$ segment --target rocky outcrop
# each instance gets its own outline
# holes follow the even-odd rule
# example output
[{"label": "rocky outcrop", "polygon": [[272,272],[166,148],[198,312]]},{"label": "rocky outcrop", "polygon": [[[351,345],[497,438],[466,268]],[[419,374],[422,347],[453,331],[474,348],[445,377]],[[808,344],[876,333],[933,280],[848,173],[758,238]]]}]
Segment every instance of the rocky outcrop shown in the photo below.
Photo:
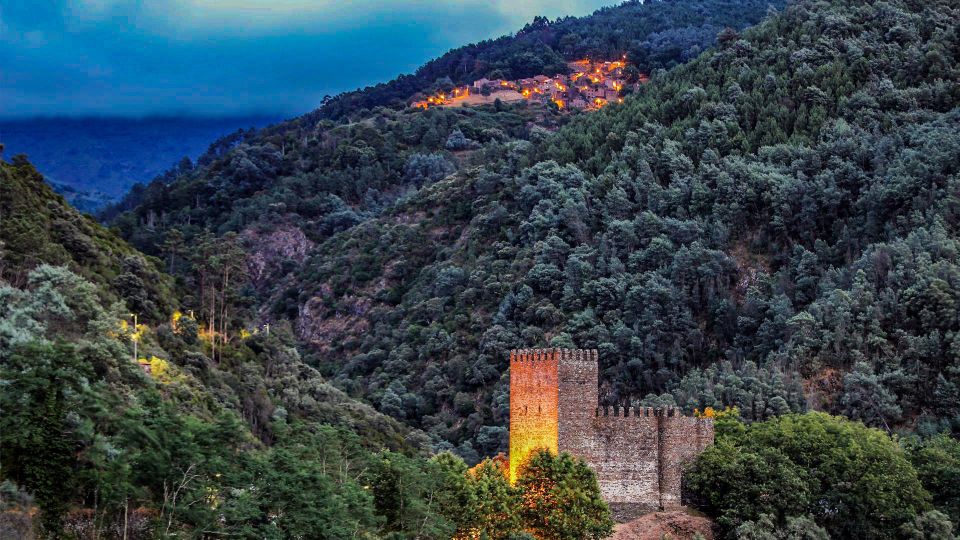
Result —
[{"label": "rocky outcrop", "polygon": [[367,297],[349,295],[335,298],[329,286],[325,284],[316,295],[312,297],[300,308],[296,325],[296,331],[299,338],[312,344],[320,351],[327,350],[332,343],[339,343],[345,338],[362,335],[369,327],[369,322],[365,316],[371,307],[373,301]]},{"label": "rocky outcrop", "polygon": [[271,280],[292,270],[291,264],[298,266],[302,263],[315,244],[309,240],[300,228],[290,225],[284,225],[268,232],[262,232],[251,229],[245,230],[242,235],[245,242],[249,247],[246,264],[250,279],[254,286],[258,288],[268,284]]}]

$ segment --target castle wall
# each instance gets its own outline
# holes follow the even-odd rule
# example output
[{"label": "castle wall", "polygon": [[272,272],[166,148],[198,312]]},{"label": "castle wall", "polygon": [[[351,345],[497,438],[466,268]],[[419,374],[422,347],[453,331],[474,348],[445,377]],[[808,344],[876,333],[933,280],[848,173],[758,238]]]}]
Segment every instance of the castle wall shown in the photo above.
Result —
[{"label": "castle wall", "polygon": [[558,450],[558,355],[553,351],[523,349],[511,352],[510,362],[509,473],[511,482],[516,480],[518,467],[530,453],[539,448],[545,448],[557,454]]},{"label": "castle wall", "polygon": [[626,521],[647,512],[679,506],[681,502],[681,480],[683,467],[713,442],[713,420],[681,416],[680,410],[670,409],[598,407],[599,370],[596,350],[525,349],[511,352],[510,395],[510,480],[515,481],[519,466],[533,450],[544,447],[554,452],[568,452],[585,460],[597,476],[601,494],[619,521]]},{"label": "castle wall", "polygon": [[583,444],[583,440],[589,439],[598,402],[598,363],[596,350],[578,350],[560,349],[555,351],[558,356],[559,410],[559,439],[565,442],[569,448]]},{"label": "castle wall", "polygon": [[[583,439],[585,443],[578,446],[566,448],[567,451],[584,459],[596,473],[602,497],[609,504],[616,520],[624,521],[659,508],[660,498],[659,469],[659,432],[657,427],[658,419],[651,409],[633,409],[603,408],[597,410],[591,422],[590,430]],[[564,451],[567,442],[561,438],[560,447]]]},{"label": "castle wall", "polygon": [[668,409],[659,420],[659,463],[661,491],[660,496],[660,506],[664,509],[671,509],[681,506],[681,482],[683,469],[714,442],[714,428],[712,419],[681,416],[680,411],[676,409]]}]

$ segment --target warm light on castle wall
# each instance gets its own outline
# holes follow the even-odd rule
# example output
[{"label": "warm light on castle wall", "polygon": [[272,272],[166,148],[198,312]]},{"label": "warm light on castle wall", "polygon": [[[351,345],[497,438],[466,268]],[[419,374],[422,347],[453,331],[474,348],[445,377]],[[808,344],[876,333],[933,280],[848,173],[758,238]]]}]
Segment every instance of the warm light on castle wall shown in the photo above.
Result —
[{"label": "warm light on castle wall", "polygon": [[522,463],[537,449],[547,449],[554,453],[558,453],[558,369],[559,353],[555,351],[529,350],[511,352],[510,365],[510,428],[509,477],[511,482],[515,482]]}]

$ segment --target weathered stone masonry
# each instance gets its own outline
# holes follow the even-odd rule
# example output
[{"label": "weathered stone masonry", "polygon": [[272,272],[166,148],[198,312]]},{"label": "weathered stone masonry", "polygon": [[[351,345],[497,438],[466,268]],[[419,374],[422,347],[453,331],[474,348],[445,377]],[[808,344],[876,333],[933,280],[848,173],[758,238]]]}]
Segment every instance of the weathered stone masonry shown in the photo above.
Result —
[{"label": "weathered stone masonry", "polygon": [[713,442],[714,435],[712,419],[685,417],[676,409],[598,407],[598,359],[596,350],[544,349],[523,349],[510,352],[510,477],[515,480],[518,467],[535,448],[546,448],[554,452],[568,452],[585,460],[597,474],[602,496],[610,504],[616,518],[624,520],[646,512],[681,506],[681,475],[683,466]]}]

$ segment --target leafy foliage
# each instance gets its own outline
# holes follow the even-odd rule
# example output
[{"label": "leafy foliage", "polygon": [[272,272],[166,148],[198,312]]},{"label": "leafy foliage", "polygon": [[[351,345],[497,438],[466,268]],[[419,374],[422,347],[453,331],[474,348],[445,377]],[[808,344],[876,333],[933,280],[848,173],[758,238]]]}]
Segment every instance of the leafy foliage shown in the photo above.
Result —
[{"label": "leafy foliage", "polygon": [[613,523],[609,509],[601,498],[595,474],[584,462],[565,453],[555,456],[548,451],[539,451],[532,454],[519,470],[517,484],[522,494],[520,514],[530,532],[537,538],[548,540],[603,539],[612,533]]},{"label": "leafy foliage", "polygon": [[[380,527],[372,500],[360,484],[383,446],[417,455],[417,436],[328,386],[301,362],[280,332],[225,346],[217,363],[205,355],[203,344],[182,339],[178,327],[138,328],[141,352],[153,358],[153,373],[145,375],[131,357],[129,336],[118,322],[127,312],[120,306],[102,308],[100,289],[64,268],[42,265],[29,272],[23,290],[0,282],[0,405],[6,413],[0,419],[0,476],[32,494],[44,533],[51,537],[80,534],[78,527],[99,535],[122,529],[136,536],[145,528],[161,534],[190,531],[262,538],[301,536],[320,527],[339,538],[352,537],[359,528],[375,533]],[[131,512],[143,505],[156,511],[148,521],[131,520]],[[410,458],[414,466],[424,466],[423,458]]]},{"label": "leafy foliage", "polygon": [[[823,530],[834,538],[895,538],[899,527],[908,525],[930,508],[930,496],[923,487],[905,451],[885,433],[848,420],[819,413],[808,413],[804,415],[788,415],[746,426],[743,430],[719,432],[716,444],[705,451],[685,478],[691,490],[702,498],[702,506],[731,537],[786,538],[826,537]],[[784,532],[775,533],[782,525]]]},{"label": "leafy foliage", "polygon": [[64,265],[98,286],[105,302],[125,300],[130,308],[138,311],[145,319],[155,321],[165,317],[175,306],[171,280],[159,271],[154,260],[142,255],[88,216],[83,215],[71,207],[45,183],[42,177],[24,156],[17,156],[9,163],[0,160],[0,278],[16,284],[24,282],[28,273],[39,264]]},{"label": "leafy foliage", "polygon": [[[238,339],[200,340],[195,319],[181,314],[155,327],[127,324],[122,303],[104,309],[99,288],[65,268],[41,264],[27,275],[24,289],[0,282],[0,404],[0,470],[5,492],[28,493],[13,510],[5,508],[0,531],[24,530],[14,518],[39,509],[39,527],[44,537],[99,536],[110,538],[185,535],[197,536],[226,535],[247,538],[310,537],[323,530],[323,538],[447,538],[482,531],[490,538],[516,538],[526,525],[519,509],[521,499],[551,504],[508,484],[501,465],[488,461],[470,473],[462,459],[445,453],[427,461],[421,450],[425,439],[327,386],[314,370],[303,364],[283,328]],[[605,511],[594,477],[583,463],[562,455],[556,462],[579,472],[576,477],[557,477],[566,495],[593,501],[596,513]],[[152,371],[145,375],[129,351],[133,334]],[[549,467],[555,458],[546,455],[542,465]]]},{"label": "leafy foliage", "polygon": [[949,520],[956,524],[960,523],[960,441],[944,435],[940,435],[921,442],[915,441],[909,445],[911,461],[917,470],[918,476],[926,489],[931,493],[935,505],[938,509],[946,514]]}]

